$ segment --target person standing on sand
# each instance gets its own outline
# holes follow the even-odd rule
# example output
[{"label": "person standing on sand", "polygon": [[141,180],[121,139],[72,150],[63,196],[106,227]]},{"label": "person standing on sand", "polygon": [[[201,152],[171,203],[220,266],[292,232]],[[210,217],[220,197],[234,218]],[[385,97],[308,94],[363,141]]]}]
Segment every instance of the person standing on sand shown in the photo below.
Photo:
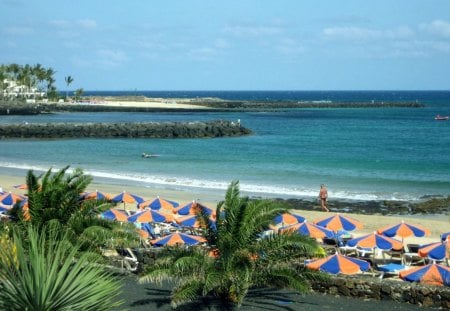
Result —
[{"label": "person standing on sand", "polygon": [[323,184],[322,183],[319,194],[319,198],[321,201],[321,207],[324,211],[329,212],[329,210],[327,206],[327,202],[328,194],[326,186]]}]

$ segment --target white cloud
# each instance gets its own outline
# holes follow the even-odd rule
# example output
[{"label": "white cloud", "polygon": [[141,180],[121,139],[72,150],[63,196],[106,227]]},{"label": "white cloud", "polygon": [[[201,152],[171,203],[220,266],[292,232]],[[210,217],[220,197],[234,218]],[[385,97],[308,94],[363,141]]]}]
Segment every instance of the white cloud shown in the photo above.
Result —
[{"label": "white cloud", "polygon": [[121,51],[108,49],[101,49],[96,51],[96,53],[99,58],[98,63],[104,66],[109,67],[115,67],[120,65],[128,60],[128,59],[125,53]]},{"label": "white cloud", "polygon": [[76,24],[84,28],[88,29],[92,29],[97,27],[97,24],[95,20],[89,19],[88,19],[77,20]]},{"label": "white cloud", "polygon": [[281,53],[285,55],[292,56],[296,56],[305,52],[305,47],[295,40],[290,38],[284,38],[280,40],[280,42],[276,45],[275,49],[279,51]]},{"label": "white cloud", "polygon": [[16,36],[24,36],[33,34],[34,32],[33,28],[25,26],[9,26],[11,27],[7,27],[3,28],[3,32],[6,34]]},{"label": "white cloud", "polygon": [[283,28],[276,26],[254,25],[255,26],[249,25],[250,26],[244,25],[238,25],[234,26],[226,26],[223,30],[224,33],[229,34],[240,37],[246,37],[250,36],[253,37],[266,36],[270,36],[279,34],[283,33]]},{"label": "white cloud", "polygon": [[50,25],[60,28],[66,28],[70,26],[70,22],[66,20],[53,20],[49,21]]},{"label": "white cloud", "polygon": [[406,26],[400,26],[392,29],[384,30],[373,29],[361,27],[347,26],[349,27],[331,27],[323,29],[322,33],[324,37],[328,39],[339,40],[351,40],[366,41],[384,39],[390,39],[397,40],[411,38],[415,35],[414,31],[410,28]]},{"label": "white cloud", "polygon": [[442,20],[437,19],[429,23],[423,23],[419,25],[419,28],[431,34],[439,36],[446,38],[450,38],[450,23],[447,22]]}]

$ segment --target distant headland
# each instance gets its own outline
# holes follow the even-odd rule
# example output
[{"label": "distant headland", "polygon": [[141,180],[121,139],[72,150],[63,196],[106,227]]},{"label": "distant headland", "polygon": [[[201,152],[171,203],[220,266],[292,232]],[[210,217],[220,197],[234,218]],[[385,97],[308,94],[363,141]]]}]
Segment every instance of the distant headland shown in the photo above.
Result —
[{"label": "distant headland", "polygon": [[0,101],[0,115],[32,115],[45,113],[68,112],[110,112],[114,111],[125,112],[167,112],[179,110],[187,112],[193,112],[218,111],[223,112],[230,111],[234,112],[239,111],[259,111],[282,110],[300,108],[421,108],[426,105],[418,102],[408,102],[360,101],[356,102],[338,101],[302,101],[280,100],[232,100],[217,98],[150,98],[142,96],[111,96],[105,97],[91,96],[81,98],[75,102],[42,102]]}]

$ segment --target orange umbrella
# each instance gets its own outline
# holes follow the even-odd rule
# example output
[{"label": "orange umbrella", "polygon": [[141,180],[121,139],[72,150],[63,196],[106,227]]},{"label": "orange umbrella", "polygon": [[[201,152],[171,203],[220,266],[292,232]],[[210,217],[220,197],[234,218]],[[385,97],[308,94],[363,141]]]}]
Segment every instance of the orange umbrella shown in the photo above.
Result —
[{"label": "orange umbrella", "polygon": [[304,222],[305,220],[305,218],[299,215],[288,213],[285,213],[275,216],[274,221],[275,225],[279,225],[280,224],[283,226],[291,225]]},{"label": "orange umbrella", "polygon": [[390,226],[377,230],[378,234],[381,234],[389,237],[400,236],[402,239],[408,237],[413,236],[418,237],[422,237],[426,235],[430,235],[430,230],[427,229],[419,225],[415,225],[407,223],[406,224],[403,220],[401,223],[391,226]]},{"label": "orange umbrella", "polygon": [[381,235],[374,233],[370,234],[366,235],[356,238],[347,241],[347,245],[352,247],[357,246],[364,248],[376,248],[384,250],[390,250],[392,249],[397,250],[401,250],[403,247],[403,242]]},{"label": "orange umbrella", "polygon": [[86,193],[82,195],[82,199],[85,200],[95,199],[96,200],[106,200],[110,201],[111,200],[113,196],[111,194],[100,192],[98,190],[94,190],[96,191]]},{"label": "orange umbrella", "polygon": [[412,282],[420,282],[425,284],[443,286],[450,286],[450,268],[440,265],[434,263],[423,266],[402,271],[399,274],[400,278],[407,281]]},{"label": "orange umbrella", "polygon": [[116,220],[122,222],[127,222],[128,218],[128,215],[125,213],[116,209],[110,209],[106,211],[102,213],[101,212],[101,217],[105,219],[114,220]]},{"label": "orange umbrella", "polygon": [[[181,217],[175,220],[177,224],[184,227],[197,228],[205,228],[206,224],[202,222],[203,221],[196,216],[198,215],[190,215],[182,217]],[[215,223],[214,219],[210,218],[209,218],[209,222],[212,227]]]},{"label": "orange umbrella", "polygon": [[128,221],[131,222],[138,222],[142,223],[153,222],[170,222],[173,220],[173,216],[156,210],[145,210],[128,217]]},{"label": "orange umbrella", "polygon": [[328,229],[335,231],[343,230],[350,231],[357,229],[361,229],[363,226],[361,222],[357,220],[347,216],[339,214],[335,214],[335,215],[327,217],[326,218],[314,221],[314,223],[320,226],[325,227]]},{"label": "orange umbrella", "polygon": [[333,274],[354,274],[369,270],[370,265],[367,261],[338,254],[334,254],[325,258],[319,259],[306,264],[306,267],[313,270],[318,270],[326,272]]},{"label": "orange umbrella", "polygon": [[205,242],[207,241],[204,238],[197,236],[177,232],[165,236],[151,241],[151,244],[158,246],[165,246],[186,245],[184,244],[190,245],[194,245]]},{"label": "orange umbrella", "polygon": [[26,190],[28,189],[28,185],[26,184],[21,184],[17,185],[12,186],[17,189]]},{"label": "orange umbrella", "polygon": [[179,203],[172,201],[163,199],[158,196],[156,199],[144,201],[145,202],[138,202],[141,203],[137,206],[141,209],[148,207],[154,210],[158,210],[163,209],[173,212],[175,208],[179,206]]},{"label": "orange umbrella", "polygon": [[120,203],[120,202],[125,203],[141,203],[145,200],[143,198],[137,195],[129,193],[125,191],[123,191],[123,192],[115,196],[111,199],[113,202]]},{"label": "orange umbrella", "polygon": [[289,226],[283,227],[279,229],[279,232],[285,232],[287,231],[296,232],[300,234],[309,236],[313,238],[326,238],[324,237],[332,238],[335,236],[334,232],[325,228],[305,221],[305,222],[294,224]]},{"label": "orange umbrella", "polygon": [[7,206],[11,206],[15,204],[20,201],[24,200],[25,198],[24,196],[15,194],[10,192],[9,192],[1,195],[0,196],[0,204],[3,205]]},{"label": "orange umbrella", "polygon": [[433,260],[442,260],[446,258],[450,258],[450,241],[448,240],[444,242],[436,242],[421,246],[418,251],[419,256],[424,257],[428,257]]}]

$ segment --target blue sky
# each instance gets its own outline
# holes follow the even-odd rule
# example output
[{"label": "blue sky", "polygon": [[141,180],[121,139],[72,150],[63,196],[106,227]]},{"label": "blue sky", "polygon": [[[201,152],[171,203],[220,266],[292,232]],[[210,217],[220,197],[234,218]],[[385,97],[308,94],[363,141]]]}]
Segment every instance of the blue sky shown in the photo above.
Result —
[{"label": "blue sky", "polygon": [[65,90],[64,77],[70,75],[75,79],[70,88],[82,88],[86,90],[411,90],[450,90],[450,1],[419,0],[345,0],[341,1],[283,0],[184,0],[70,1],[0,0],[0,63],[39,64],[56,70],[57,88]]}]

